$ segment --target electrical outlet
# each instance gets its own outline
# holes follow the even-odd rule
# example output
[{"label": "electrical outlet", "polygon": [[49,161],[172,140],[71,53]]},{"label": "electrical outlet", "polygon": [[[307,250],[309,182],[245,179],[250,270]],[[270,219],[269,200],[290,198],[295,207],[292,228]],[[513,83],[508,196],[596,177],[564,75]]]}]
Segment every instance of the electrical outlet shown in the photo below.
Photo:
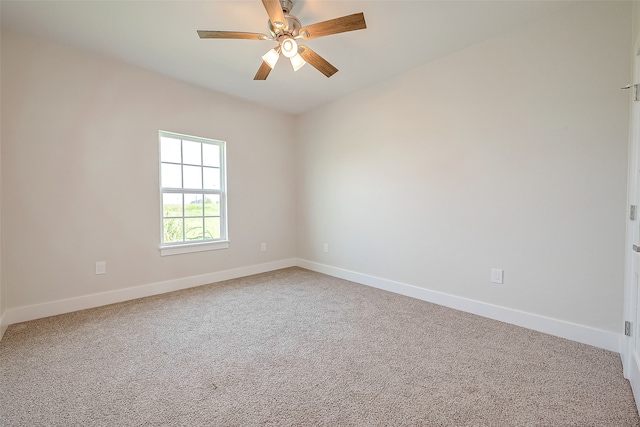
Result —
[{"label": "electrical outlet", "polygon": [[261,242],[261,251],[267,251],[267,245],[264,241],[262,244]]},{"label": "electrical outlet", "polygon": [[102,274],[106,274],[106,261],[98,261],[100,262],[96,262],[95,269],[95,274],[97,275]]},{"label": "electrical outlet", "polygon": [[324,243],[323,250],[325,253],[329,252],[329,247],[328,243]]},{"label": "electrical outlet", "polygon": [[491,281],[492,283],[503,284],[503,271],[502,269],[492,268],[491,271]]}]

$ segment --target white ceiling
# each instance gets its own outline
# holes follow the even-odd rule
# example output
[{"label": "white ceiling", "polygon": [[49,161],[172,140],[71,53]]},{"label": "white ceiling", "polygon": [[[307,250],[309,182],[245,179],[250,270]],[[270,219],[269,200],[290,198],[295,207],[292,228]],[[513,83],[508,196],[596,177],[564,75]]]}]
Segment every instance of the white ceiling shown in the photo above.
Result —
[{"label": "white ceiling", "polygon": [[204,87],[239,97],[289,113],[301,113],[421,65],[527,24],[576,3],[564,0],[524,1],[386,0],[294,0],[292,12],[305,25],[364,11],[367,29],[310,40],[304,43],[341,70],[329,79],[308,64],[296,73],[286,61],[280,60],[266,81],[253,81],[263,54],[276,44],[270,41],[199,39],[195,30],[225,30],[267,33],[267,15],[260,0],[168,1],[64,1],[0,0],[1,27],[112,57]]}]

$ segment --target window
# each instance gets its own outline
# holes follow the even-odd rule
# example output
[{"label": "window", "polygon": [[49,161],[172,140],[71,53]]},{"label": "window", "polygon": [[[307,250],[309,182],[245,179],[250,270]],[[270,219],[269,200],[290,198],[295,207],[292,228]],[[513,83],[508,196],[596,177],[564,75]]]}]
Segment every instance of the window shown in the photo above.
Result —
[{"label": "window", "polygon": [[226,202],[225,142],[203,138],[195,137],[160,131],[160,181],[161,215],[161,255],[168,255],[207,250],[229,248],[227,233]]}]

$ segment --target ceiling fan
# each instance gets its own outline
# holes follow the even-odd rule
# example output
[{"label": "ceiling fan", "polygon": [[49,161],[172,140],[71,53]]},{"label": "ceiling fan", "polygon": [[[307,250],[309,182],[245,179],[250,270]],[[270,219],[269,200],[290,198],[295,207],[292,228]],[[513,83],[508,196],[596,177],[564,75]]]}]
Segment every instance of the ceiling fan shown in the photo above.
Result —
[{"label": "ceiling fan", "polygon": [[339,70],[308,47],[298,44],[297,40],[307,40],[339,33],[367,28],[363,13],[358,13],[317,23],[303,27],[298,18],[289,14],[293,5],[293,0],[261,0],[269,16],[268,25],[269,34],[227,31],[209,31],[197,30],[200,39],[230,39],[269,40],[276,41],[278,46],[272,49],[262,57],[263,61],[254,77],[254,80],[265,80],[276,64],[281,54],[289,59],[295,72],[307,63],[308,63],[329,78]]}]

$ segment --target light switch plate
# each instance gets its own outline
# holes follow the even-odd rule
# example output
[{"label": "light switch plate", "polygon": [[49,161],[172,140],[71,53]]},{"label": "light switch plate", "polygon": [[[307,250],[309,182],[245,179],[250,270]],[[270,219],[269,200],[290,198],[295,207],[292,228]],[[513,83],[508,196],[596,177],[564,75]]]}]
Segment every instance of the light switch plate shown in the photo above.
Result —
[{"label": "light switch plate", "polygon": [[503,271],[502,269],[492,268],[491,271],[491,281],[492,283],[503,284]]},{"label": "light switch plate", "polygon": [[95,273],[96,275],[101,274],[106,274],[106,261],[99,261],[101,262],[96,262],[95,269]]}]

